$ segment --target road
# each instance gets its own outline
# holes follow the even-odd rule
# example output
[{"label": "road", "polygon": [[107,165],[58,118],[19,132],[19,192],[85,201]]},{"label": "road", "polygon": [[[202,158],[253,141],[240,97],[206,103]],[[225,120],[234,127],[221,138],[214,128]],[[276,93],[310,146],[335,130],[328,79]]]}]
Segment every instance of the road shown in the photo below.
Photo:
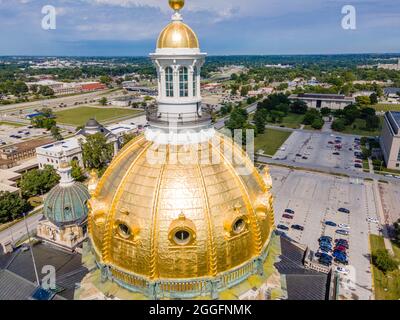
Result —
[{"label": "road", "polygon": [[83,102],[87,101],[94,100],[102,96],[110,94],[111,95],[118,95],[118,91],[110,92],[110,90],[100,91],[70,96],[63,97],[52,99],[41,100],[30,102],[7,105],[0,106],[0,116],[5,116],[10,113],[21,110],[23,111],[26,110],[32,111],[35,109],[40,108],[45,106],[52,108],[58,107],[62,103],[66,104],[69,106],[74,106],[75,103],[79,102]]},{"label": "road", "polygon": [[352,178],[365,179],[374,179],[400,184],[400,180],[395,178],[387,177],[382,175],[363,172],[349,171],[351,170],[335,168],[319,165],[303,163],[295,162],[288,160],[280,160],[274,159],[261,155],[256,155],[256,162],[264,164],[271,164],[289,166],[295,169],[309,170],[314,171],[312,170],[318,171],[324,173],[340,175],[346,175]]},{"label": "road", "polygon": [[[22,220],[21,221],[6,229],[0,232],[0,243],[4,243],[10,241],[14,242],[15,243],[20,239],[26,235],[26,227],[25,222],[26,221]],[[35,231],[38,224],[38,223],[43,216],[41,213],[38,213],[27,217],[26,222],[28,225],[29,232]]]},{"label": "road", "polygon": [[[218,130],[222,129],[225,125],[225,121],[229,120],[230,116],[229,115],[225,117],[218,120],[214,125],[215,129]],[[246,107],[246,111],[250,114],[256,111],[257,107],[259,101],[256,102]]]}]

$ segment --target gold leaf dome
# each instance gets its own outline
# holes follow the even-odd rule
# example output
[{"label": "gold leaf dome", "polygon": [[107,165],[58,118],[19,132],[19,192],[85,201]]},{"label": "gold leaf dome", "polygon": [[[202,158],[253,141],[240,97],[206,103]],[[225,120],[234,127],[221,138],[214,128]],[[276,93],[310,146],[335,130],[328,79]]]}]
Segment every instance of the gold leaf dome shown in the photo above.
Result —
[{"label": "gold leaf dome", "polygon": [[[266,184],[244,152],[229,139],[218,133],[215,138],[207,142],[188,148],[167,145],[157,146],[142,135],[129,143],[115,158],[99,182],[89,204],[90,209],[88,223],[90,239],[98,262],[110,269],[114,278],[132,286],[145,286],[152,281],[193,280],[207,279],[232,272],[232,281],[238,276],[254,272],[254,261],[265,253],[274,226],[273,209],[268,201],[271,197]],[[240,163],[248,169],[250,174],[240,176],[237,166],[224,156],[230,152],[234,154],[235,163]],[[195,162],[184,161],[194,155]],[[169,159],[169,161],[157,163],[156,159]],[[220,161],[214,161],[216,156],[220,157]]]},{"label": "gold leaf dome", "polygon": [[166,26],[160,34],[157,43],[157,48],[161,49],[164,48],[199,48],[199,42],[197,37],[193,30],[187,25],[181,21],[173,21]]}]

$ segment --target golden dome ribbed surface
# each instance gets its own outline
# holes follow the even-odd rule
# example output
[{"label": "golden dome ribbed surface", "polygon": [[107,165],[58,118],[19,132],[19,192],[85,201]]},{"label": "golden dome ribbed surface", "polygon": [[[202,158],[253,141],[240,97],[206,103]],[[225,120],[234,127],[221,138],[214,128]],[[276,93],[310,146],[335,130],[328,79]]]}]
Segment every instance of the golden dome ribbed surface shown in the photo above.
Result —
[{"label": "golden dome ribbed surface", "polygon": [[[244,264],[261,254],[268,244],[274,223],[272,203],[270,188],[241,149],[235,145],[223,135],[218,134],[217,138],[189,149],[170,146],[157,147],[142,136],[131,142],[119,153],[100,180],[89,204],[89,233],[98,261],[105,265],[129,274],[142,276],[150,280],[165,279],[190,279],[214,276]],[[224,157],[225,153],[220,151],[222,146],[233,153],[236,159],[240,159],[250,171],[250,175],[239,175],[236,166]],[[183,160],[191,154],[197,157],[197,161],[186,164]],[[169,161],[158,163],[154,160],[164,157]],[[220,157],[221,161],[213,163],[211,157]]]},{"label": "golden dome ribbed surface", "polygon": [[159,36],[157,43],[157,48],[161,49],[164,48],[199,48],[199,42],[197,37],[193,30],[189,26],[184,23],[180,21],[173,21],[165,27]]}]

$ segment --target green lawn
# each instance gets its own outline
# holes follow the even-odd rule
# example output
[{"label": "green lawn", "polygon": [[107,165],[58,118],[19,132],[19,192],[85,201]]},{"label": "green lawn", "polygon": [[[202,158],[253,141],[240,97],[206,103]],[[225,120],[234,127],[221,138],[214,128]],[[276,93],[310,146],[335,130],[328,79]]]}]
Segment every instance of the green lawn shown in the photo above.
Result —
[{"label": "green lawn", "polygon": [[265,133],[258,135],[255,139],[255,152],[262,149],[266,155],[274,155],[276,152],[288,138],[291,134],[291,132],[284,131],[280,130],[270,129],[266,129]]},{"label": "green lawn", "polygon": [[[377,268],[375,266],[371,265],[373,273],[375,300],[396,300],[400,299],[400,270],[393,271],[385,275],[384,273]],[[382,237],[374,235],[370,235],[370,239],[371,253],[379,249],[385,249],[384,241]],[[400,248],[393,244],[397,260],[400,261]]]},{"label": "green lawn", "polygon": [[392,111],[400,111],[400,104],[377,104],[372,106],[376,111],[385,111],[383,112]]},{"label": "green lawn", "polygon": [[20,127],[24,126],[23,124],[19,123],[12,122],[6,121],[0,121],[0,125],[4,125],[16,127]]},{"label": "green lawn", "polygon": [[134,116],[142,113],[141,111],[128,109],[114,108],[107,108],[85,107],[80,107],[71,109],[55,112],[57,122],[67,124],[79,126],[85,124],[90,118],[94,118],[100,122],[106,122],[123,118],[129,116]]},{"label": "green lawn", "polygon": [[283,126],[284,127],[296,129],[300,128],[301,125],[305,115],[301,114],[289,113],[288,116],[284,117],[281,123],[274,123],[268,122],[269,125]]},{"label": "green lawn", "polygon": [[346,127],[346,129],[342,132],[344,133],[357,135],[368,136],[377,136],[381,134],[382,125],[384,120],[383,117],[379,117],[381,122],[381,124],[380,128],[374,131],[371,131],[365,130],[365,120],[361,119],[356,119],[354,123],[351,125]]}]

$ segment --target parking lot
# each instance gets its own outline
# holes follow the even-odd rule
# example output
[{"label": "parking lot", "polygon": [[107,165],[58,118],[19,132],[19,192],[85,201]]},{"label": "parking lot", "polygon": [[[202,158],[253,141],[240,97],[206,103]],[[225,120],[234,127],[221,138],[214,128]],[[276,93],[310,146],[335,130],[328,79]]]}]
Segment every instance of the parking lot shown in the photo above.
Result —
[{"label": "parking lot", "polygon": [[29,128],[31,126],[14,126],[6,124],[0,124],[0,145],[3,146],[16,143],[21,142],[32,139],[32,138],[44,136],[46,134],[50,134],[45,129]]},{"label": "parking lot", "polygon": [[361,152],[360,147],[355,145],[353,136],[317,132],[315,133],[300,131],[294,131],[291,135],[277,152],[274,156],[274,159],[288,160],[297,163],[303,163],[327,167],[345,169],[353,171],[362,171],[362,162],[361,164],[361,168],[356,168],[356,158],[354,152]]},{"label": "parking lot", "polygon": [[400,194],[400,188],[398,184],[387,184],[379,183],[379,191],[382,201],[383,208],[385,216],[390,224],[392,224],[400,219],[400,208],[399,204]]},{"label": "parking lot", "polygon": [[[329,236],[335,239],[340,238],[345,239],[350,243],[347,252],[349,264],[345,269],[355,269],[355,284],[354,289],[351,293],[354,299],[370,299],[372,294],[372,284],[370,267],[369,242],[368,237],[369,233],[379,234],[379,225],[375,223],[366,221],[368,217],[377,218],[372,183],[359,180],[322,174],[298,171],[277,167],[271,167],[271,174],[273,178],[273,192],[275,196],[275,207],[276,225],[280,224],[289,227],[289,231],[285,231],[288,236],[301,244],[307,245],[312,251],[317,252],[319,246],[318,239],[323,235]],[[344,224],[348,226],[349,236],[337,235],[335,231],[341,228],[324,225],[326,221],[331,221],[337,224]],[[285,209],[292,209],[295,213],[292,219],[282,218]],[[304,226],[304,231],[295,230],[290,227],[295,224]],[[349,209],[351,214],[337,212],[341,207]]]}]

